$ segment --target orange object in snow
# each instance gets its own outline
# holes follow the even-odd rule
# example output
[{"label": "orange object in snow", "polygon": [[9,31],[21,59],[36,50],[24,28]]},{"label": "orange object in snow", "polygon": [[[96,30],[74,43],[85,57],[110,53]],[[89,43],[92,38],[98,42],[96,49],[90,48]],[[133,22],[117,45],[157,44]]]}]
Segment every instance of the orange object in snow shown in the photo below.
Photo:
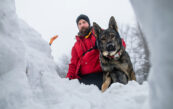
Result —
[{"label": "orange object in snow", "polygon": [[56,35],[54,36],[50,39],[49,45],[50,43],[50,46],[57,37],[58,39],[58,35]]}]

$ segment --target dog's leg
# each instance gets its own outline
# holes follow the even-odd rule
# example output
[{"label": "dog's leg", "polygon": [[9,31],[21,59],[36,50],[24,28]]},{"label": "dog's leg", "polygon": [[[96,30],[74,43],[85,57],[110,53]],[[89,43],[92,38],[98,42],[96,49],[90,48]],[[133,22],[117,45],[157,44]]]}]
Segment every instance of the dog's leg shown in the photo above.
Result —
[{"label": "dog's leg", "polygon": [[113,83],[117,82],[117,79],[116,72],[111,72],[110,75]]},{"label": "dog's leg", "polygon": [[121,72],[122,71],[118,71],[116,72],[118,81],[119,82],[123,84],[127,84],[128,82],[128,78],[125,73]]},{"label": "dog's leg", "polygon": [[130,76],[129,72],[128,71],[128,64],[126,63],[115,62],[118,63],[116,65],[116,69],[118,69],[120,71],[125,73],[128,78],[128,82],[129,81],[131,77]]},{"label": "dog's leg", "polygon": [[104,83],[102,85],[101,91],[103,92],[108,88],[111,83],[111,78],[109,74],[109,72],[107,72],[105,76],[104,74],[104,79],[103,77]]}]

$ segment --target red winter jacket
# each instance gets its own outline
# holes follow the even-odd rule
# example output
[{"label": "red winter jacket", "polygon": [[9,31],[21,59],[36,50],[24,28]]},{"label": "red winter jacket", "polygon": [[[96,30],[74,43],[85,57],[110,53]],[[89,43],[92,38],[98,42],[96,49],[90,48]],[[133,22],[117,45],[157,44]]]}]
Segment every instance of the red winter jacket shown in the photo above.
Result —
[{"label": "red winter jacket", "polygon": [[[100,64],[99,55],[99,51],[98,49],[94,49],[88,52],[85,51],[87,51],[95,46],[96,39],[94,35],[94,31],[92,28],[92,31],[89,37],[87,38],[86,38],[82,36],[76,36],[76,40],[77,40],[72,49],[71,56],[72,56],[68,71],[66,78],[73,79],[81,78],[79,76],[79,74],[84,75],[93,73],[102,72],[102,70]],[[126,45],[123,39],[122,38],[123,46],[126,47]],[[85,55],[82,54],[85,53]]]}]

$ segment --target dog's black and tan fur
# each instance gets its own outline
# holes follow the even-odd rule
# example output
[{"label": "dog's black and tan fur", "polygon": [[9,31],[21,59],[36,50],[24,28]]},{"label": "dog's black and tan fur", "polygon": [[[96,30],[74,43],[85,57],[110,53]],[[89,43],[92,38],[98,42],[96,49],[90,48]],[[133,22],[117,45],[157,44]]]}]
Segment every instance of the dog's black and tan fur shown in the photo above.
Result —
[{"label": "dog's black and tan fur", "polygon": [[104,91],[109,87],[111,83],[118,82],[125,84],[127,84],[129,80],[136,80],[136,79],[132,64],[129,56],[122,44],[122,41],[118,32],[118,29],[117,24],[114,18],[115,17],[111,17],[109,23],[109,25],[108,29],[104,30],[102,30],[98,24],[94,23],[93,24],[93,25],[95,32],[97,46],[100,52],[100,57],[101,65],[104,75],[103,73],[103,78],[102,91]]}]

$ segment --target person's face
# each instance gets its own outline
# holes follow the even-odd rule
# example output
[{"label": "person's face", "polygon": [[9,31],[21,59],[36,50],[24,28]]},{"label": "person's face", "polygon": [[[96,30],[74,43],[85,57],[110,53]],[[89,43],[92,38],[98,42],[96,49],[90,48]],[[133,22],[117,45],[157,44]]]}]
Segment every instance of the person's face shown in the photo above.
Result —
[{"label": "person's face", "polygon": [[80,20],[79,20],[78,24],[78,28],[80,32],[84,33],[87,32],[87,31],[89,27],[89,26],[88,22],[82,19]]}]

